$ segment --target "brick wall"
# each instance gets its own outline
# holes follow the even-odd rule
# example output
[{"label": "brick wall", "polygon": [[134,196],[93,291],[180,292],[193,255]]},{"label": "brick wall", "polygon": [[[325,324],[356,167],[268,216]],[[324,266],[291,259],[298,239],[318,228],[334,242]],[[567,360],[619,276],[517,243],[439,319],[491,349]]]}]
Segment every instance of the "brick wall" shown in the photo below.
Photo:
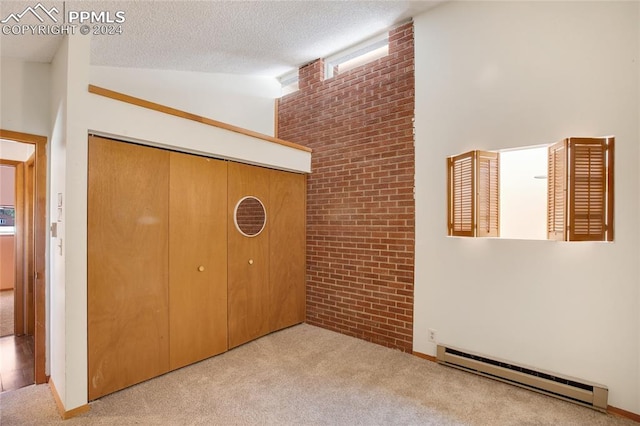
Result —
[{"label": "brick wall", "polygon": [[261,202],[254,198],[245,198],[237,207],[235,211],[235,219],[237,227],[239,227],[241,231],[248,235],[253,236],[261,232],[265,222],[265,211]]},{"label": "brick wall", "polygon": [[308,178],[307,212],[307,322],[316,325],[383,345],[407,351],[412,351],[414,261],[414,206],[413,193],[415,161],[413,139],[414,95],[414,73],[413,24],[409,23],[389,31],[389,55],[324,81],[324,61],[318,60],[299,70],[299,91],[284,97],[279,102],[278,137],[313,148],[312,173]]}]

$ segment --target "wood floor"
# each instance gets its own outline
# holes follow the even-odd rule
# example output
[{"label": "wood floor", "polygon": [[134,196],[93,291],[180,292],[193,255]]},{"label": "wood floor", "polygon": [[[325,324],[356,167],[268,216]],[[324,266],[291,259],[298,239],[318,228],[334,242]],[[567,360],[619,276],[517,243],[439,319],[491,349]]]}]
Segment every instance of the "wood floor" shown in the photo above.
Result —
[{"label": "wood floor", "polygon": [[34,383],[34,343],[33,336],[18,336],[11,335],[0,338],[0,392],[17,389]]}]

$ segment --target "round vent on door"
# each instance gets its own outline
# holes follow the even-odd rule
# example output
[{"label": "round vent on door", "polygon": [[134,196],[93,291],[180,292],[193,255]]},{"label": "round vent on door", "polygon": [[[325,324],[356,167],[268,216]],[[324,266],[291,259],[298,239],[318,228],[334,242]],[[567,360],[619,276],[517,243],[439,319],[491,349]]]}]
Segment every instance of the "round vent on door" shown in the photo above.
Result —
[{"label": "round vent on door", "polygon": [[264,230],[266,223],[266,212],[263,203],[257,198],[253,196],[246,196],[239,200],[235,207],[234,216],[235,225],[240,233],[247,237],[254,237],[258,235]]}]

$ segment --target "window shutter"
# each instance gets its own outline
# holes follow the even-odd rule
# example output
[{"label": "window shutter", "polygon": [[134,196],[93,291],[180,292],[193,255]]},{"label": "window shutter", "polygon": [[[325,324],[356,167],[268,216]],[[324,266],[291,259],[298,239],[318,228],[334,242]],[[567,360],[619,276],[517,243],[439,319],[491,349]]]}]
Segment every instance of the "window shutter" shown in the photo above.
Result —
[{"label": "window shutter", "polygon": [[548,190],[547,194],[548,198],[547,215],[547,238],[553,240],[566,240],[566,188],[567,172],[566,163],[567,141],[566,139],[549,147],[548,154],[548,171],[547,182]]},{"label": "window shutter", "polygon": [[570,138],[568,142],[569,158],[569,230],[568,241],[613,241],[613,229],[607,229],[613,215],[613,191],[611,187],[613,172],[613,138]]},{"label": "window shutter", "polygon": [[476,151],[477,165],[477,237],[499,237],[499,153],[495,152]]},{"label": "window shutter", "polygon": [[613,225],[614,138],[569,138],[550,146],[548,160],[548,197],[547,230],[549,239],[569,241],[613,241],[614,230]]},{"label": "window shutter", "polygon": [[474,236],[475,220],[475,165],[474,163],[475,151],[473,151],[453,157],[447,159],[448,177],[448,235],[453,236]]}]

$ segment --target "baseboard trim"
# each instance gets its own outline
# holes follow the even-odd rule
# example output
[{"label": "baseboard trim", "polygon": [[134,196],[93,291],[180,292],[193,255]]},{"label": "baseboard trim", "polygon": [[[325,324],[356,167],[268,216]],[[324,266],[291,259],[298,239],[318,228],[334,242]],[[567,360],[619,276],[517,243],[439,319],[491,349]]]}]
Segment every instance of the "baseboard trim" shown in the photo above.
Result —
[{"label": "baseboard trim", "polygon": [[50,378],[48,383],[52,394],[56,403],[57,408],[60,415],[63,420],[66,420],[84,413],[90,410],[90,405],[86,404],[68,411],[65,408],[60,397],[52,379]]},{"label": "baseboard trim", "polygon": [[[609,405],[607,408],[607,412],[612,415],[629,419],[634,421],[640,423],[640,414],[638,414],[615,407]],[[413,355],[426,360],[434,362],[437,362],[437,358],[433,356],[422,353],[416,351],[412,351]]]},{"label": "baseboard trim", "polygon": [[433,362],[437,362],[437,360],[435,356],[433,356],[422,353],[416,351],[412,351],[412,353],[413,355],[423,359],[425,359]]},{"label": "baseboard trim", "polygon": [[621,417],[627,418],[636,422],[640,423],[640,414],[638,414],[631,412],[609,405],[607,408],[608,413],[616,416]]}]

